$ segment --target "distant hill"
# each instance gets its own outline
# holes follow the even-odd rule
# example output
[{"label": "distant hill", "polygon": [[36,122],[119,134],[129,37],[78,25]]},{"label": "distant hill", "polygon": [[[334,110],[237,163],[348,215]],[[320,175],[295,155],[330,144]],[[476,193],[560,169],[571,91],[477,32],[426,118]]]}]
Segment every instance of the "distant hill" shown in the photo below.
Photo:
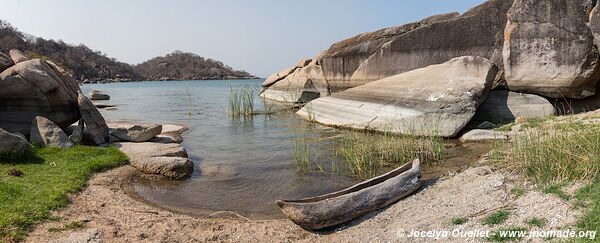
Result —
[{"label": "distant hill", "polygon": [[214,79],[245,79],[256,78],[256,76],[244,71],[235,70],[219,61],[202,57],[192,53],[188,53],[176,51],[163,57],[156,57],[138,65],[133,66],[134,70],[143,77],[153,80],[191,80]]},{"label": "distant hill", "polygon": [[77,45],[71,45],[59,40],[49,40],[22,33],[5,20],[0,20],[0,52],[7,53],[11,49],[21,49],[29,58],[48,58],[65,68],[73,77],[80,81],[124,81],[147,80],[186,80],[244,78],[256,78],[247,72],[234,70],[230,67],[218,61],[208,59],[189,53],[175,52],[164,57],[158,57],[134,66],[108,57],[100,51],[94,51],[83,44]]}]

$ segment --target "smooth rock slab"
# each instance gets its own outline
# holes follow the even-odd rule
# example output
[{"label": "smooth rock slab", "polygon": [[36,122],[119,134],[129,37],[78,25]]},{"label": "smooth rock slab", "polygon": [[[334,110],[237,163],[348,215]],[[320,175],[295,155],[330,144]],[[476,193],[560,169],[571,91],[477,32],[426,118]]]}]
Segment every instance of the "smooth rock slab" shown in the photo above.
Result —
[{"label": "smooth rock slab", "polygon": [[0,128],[0,155],[9,153],[10,154],[21,155],[32,148],[29,143],[25,138],[15,134],[10,133]]},{"label": "smooth rock slab", "polygon": [[496,66],[489,60],[478,57],[459,57],[442,64],[430,66],[387,78],[312,101],[300,110],[297,114],[309,120],[328,125],[360,129],[419,135],[437,135],[445,137],[454,137],[471,119],[475,113],[476,109],[486,97],[493,83],[497,70]]},{"label": "smooth rock slab", "polygon": [[115,145],[130,158],[130,164],[141,172],[148,174],[157,174],[172,179],[182,179],[190,176],[194,168],[193,162],[187,158],[188,156],[184,148],[178,144],[170,144],[152,143],[148,142],[144,143],[137,143],[126,142],[122,143],[116,143]]},{"label": "smooth rock slab", "polygon": [[145,142],[153,138],[158,135],[162,133],[162,125],[156,124],[141,124],[137,125],[123,125],[114,129],[109,133],[113,136],[123,141],[136,142]]},{"label": "smooth rock slab", "polygon": [[487,121],[495,123],[508,123],[513,121],[518,117],[527,117],[532,118],[554,116],[556,113],[554,106],[546,99],[537,95],[519,93],[502,90],[496,90],[490,92],[487,99],[481,104],[476,113],[474,119],[478,121]]},{"label": "smooth rock slab", "polygon": [[504,133],[491,130],[487,130],[475,129],[477,130],[472,130],[468,132],[459,138],[460,141],[464,143],[471,142],[487,141],[492,140],[507,140],[509,139],[508,135],[504,134]]},{"label": "smooth rock slab", "polygon": [[73,143],[62,129],[51,121],[46,118],[39,116],[37,116],[32,123],[31,129],[30,136],[31,143],[40,146],[44,146],[65,148],[69,148],[75,145]]}]

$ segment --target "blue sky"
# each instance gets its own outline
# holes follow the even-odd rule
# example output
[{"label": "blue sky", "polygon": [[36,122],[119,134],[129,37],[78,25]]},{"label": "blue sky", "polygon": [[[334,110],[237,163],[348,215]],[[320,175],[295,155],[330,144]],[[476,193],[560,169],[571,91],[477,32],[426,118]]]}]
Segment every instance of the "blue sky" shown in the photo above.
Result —
[{"label": "blue sky", "polygon": [[72,44],[84,44],[119,60],[133,64],[177,50],[185,51],[220,60],[233,67],[251,72],[263,77],[291,65],[301,58],[312,57],[326,49],[334,42],[365,32],[418,20],[436,14],[456,11],[463,12],[485,1],[483,0],[305,0],[300,1],[282,0],[94,0],[3,0],[1,18],[7,20],[21,31],[49,39],[59,39]]}]

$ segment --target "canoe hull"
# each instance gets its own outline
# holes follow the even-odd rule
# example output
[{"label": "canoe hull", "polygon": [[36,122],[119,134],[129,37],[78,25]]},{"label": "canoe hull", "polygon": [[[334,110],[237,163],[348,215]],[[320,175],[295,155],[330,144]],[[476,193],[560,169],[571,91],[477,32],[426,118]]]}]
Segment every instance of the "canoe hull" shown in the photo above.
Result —
[{"label": "canoe hull", "polygon": [[277,201],[277,204],[288,218],[298,225],[305,229],[316,230],[334,226],[341,224],[373,211],[383,208],[413,193],[421,187],[420,176],[420,162],[416,160],[389,173],[372,179],[356,185],[347,189],[318,197],[297,200],[281,201]]}]

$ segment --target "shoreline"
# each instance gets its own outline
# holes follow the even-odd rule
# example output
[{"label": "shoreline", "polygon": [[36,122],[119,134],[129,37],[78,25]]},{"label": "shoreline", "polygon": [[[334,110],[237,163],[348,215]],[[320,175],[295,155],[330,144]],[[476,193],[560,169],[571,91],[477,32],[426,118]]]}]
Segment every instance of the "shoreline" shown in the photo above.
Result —
[{"label": "shoreline", "polygon": [[[139,172],[129,165],[121,167],[94,175],[82,191],[69,196],[70,204],[66,207],[52,213],[61,220],[40,223],[29,235],[25,242],[37,242],[74,240],[115,242],[124,240],[137,241],[248,241],[255,242],[272,240],[277,241],[295,241],[314,242],[341,241],[345,242],[364,241],[396,241],[401,239],[396,232],[400,229],[423,231],[435,229],[455,230],[455,226],[449,225],[449,221],[454,217],[462,215],[475,218],[466,224],[459,226],[463,229],[489,230],[493,227],[479,225],[480,219],[492,212],[506,208],[515,208],[515,218],[508,221],[514,223],[536,214],[550,216],[548,229],[560,228],[571,225],[575,222],[579,212],[571,209],[569,204],[554,195],[542,194],[536,191],[529,191],[523,196],[516,199],[511,197],[509,189],[519,178],[502,171],[492,171],[491,167],[479,165],[445,178],[406,199],[380,210],[370,213],[351,222],[326,231],[312,232],[303,230],[287,219],[275,220],[250,220],[231,217],[225,218],[195,217],[172,211],[145,201],[133,193],[131,182]],[[54,232],[48,230],[75,221],[84,223],[81,228]],[[449,241],[460,242],[465,239],[454,238]]]}]

